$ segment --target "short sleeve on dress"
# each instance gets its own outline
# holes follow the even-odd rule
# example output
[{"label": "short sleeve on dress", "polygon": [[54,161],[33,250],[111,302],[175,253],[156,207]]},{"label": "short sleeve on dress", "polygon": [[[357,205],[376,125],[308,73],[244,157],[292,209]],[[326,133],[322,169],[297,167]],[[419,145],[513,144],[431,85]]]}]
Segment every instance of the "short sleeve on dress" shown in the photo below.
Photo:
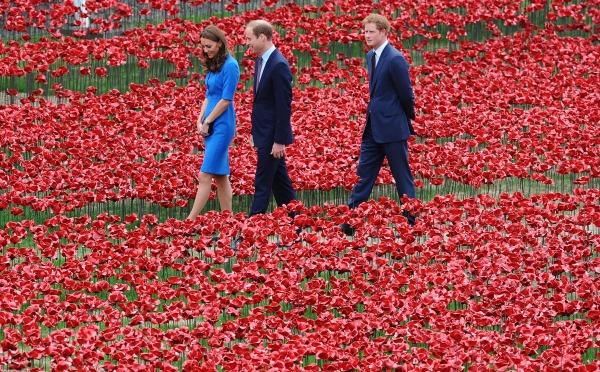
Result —
[{"label": "short sleeve on dress", "polygon": [[237,61],[230,56],[230,60],[225,63],[223,67],[223,82],[222,99],[232,101],[236,90],[240,75],[239,67]]}]

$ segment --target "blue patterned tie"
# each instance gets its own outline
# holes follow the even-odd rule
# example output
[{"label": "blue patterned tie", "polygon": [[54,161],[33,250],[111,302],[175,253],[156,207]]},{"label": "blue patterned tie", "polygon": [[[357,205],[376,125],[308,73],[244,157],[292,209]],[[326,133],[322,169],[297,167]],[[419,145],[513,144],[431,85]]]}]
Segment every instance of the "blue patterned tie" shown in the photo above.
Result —
[{"label": "blue patterned tie", "polygon": [[371,82],[373,81],[376,69],[376,54],[374,51],[371,57]]},{"label": "blue patterned tie", "polygon": [[261,72],[263,60],[262,57],[260,57],[256,59],[255,70],[255,84],[254,88],[256,92],[256,90],[260,81],[261,76]]}]

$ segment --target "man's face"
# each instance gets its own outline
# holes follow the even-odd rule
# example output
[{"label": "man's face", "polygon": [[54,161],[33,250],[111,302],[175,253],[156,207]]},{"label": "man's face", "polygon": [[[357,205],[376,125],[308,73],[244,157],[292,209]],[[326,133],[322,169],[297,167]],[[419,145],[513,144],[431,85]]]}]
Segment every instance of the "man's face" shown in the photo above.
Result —
[{"label": "man's face", "polygon": [[257,38],[250,27],[247,27],[245,31],[246,46],[247,46],[253,55],[260,56],[265,48],[265,43],[266,37],[263,33]]},{"label": "man's face", "polygon": [[387,37],[387,30],[378,30],[375,23],[366,23],[364,27],[364,34],[366,43],[369,48],[375,49],[383,44]]}]

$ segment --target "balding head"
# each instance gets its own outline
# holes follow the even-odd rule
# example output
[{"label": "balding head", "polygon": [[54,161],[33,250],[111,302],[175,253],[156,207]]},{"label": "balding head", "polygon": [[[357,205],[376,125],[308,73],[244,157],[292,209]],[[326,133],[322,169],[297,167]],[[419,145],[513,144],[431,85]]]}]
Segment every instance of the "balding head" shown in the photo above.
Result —
[{"label": "balding head", "polygon": [[266,39],[271,42],[273,34],[273,26],[268,22],[264,20],[254,20],[249,22],[246,29],[250,29],[256,38],[260,37],[261,34],[265,35]]}]

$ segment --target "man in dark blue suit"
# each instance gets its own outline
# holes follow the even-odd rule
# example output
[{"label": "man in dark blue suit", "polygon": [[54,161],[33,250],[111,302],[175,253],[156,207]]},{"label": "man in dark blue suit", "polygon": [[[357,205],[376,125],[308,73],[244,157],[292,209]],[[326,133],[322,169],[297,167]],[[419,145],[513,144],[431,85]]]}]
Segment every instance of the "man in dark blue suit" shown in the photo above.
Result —
[{"label": "man in dark blue suit", "polygon": [[[415,197],[414,181],[409,165],[407,140],[414,132],[411,122],[415,117],[414,96],[408,73],[409,66],[399,51],[388,42],[387,36],[390,31],[390,24],[386,18],[377,14],[372,14],[363,19],[365,42],[371,49],[366,55],[369,77],[370,99],[367,110],[366,124],[363,132],[359,162],[357,170],[359,181],[354,187],[348,203],[352,209],[369,198],[384,159],[387,158],[395,181],[399,197],[405,195],[411,198]],[[341,227],[348,236],[353,233],[352,226],[343,223]],[[405,213],[409,224],[415,224],[414,216]]]},{"label": "man in dark blue suit", "polygon": [[293,137],[291,125],[292,77],[288,62],[272,43],[273,28],[269,23],[263,20],[257,20],[249,23],[245,30],[246,44],[257,57],[254,78],[251,141],[257,152],[257,166],[255,178],[255,192],[249,215],[265,213],[272,193],[279,206],[286,204],[295,199],[296,195],[287,171],[285,159],[285,148],[293,142]]}]

